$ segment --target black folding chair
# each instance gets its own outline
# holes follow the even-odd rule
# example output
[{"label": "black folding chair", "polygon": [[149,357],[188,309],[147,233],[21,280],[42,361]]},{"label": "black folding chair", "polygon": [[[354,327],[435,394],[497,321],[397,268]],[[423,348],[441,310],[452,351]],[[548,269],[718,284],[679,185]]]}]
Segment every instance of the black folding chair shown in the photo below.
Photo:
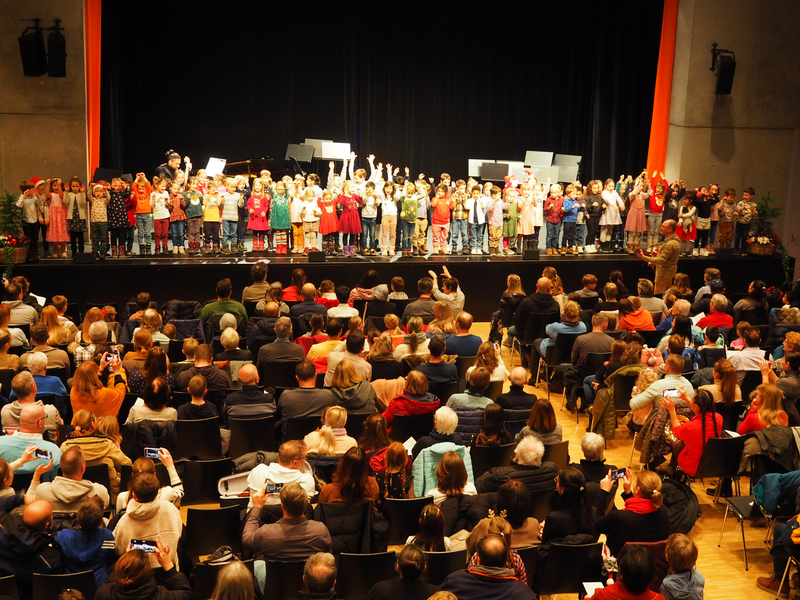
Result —
[{"label": "black folding chair", "polygon": [[339,559],[336,584],[335,588],[337,597],[341,600],[362,600],[376,583],[393,578],[395,573],[396,554],[392,551],[388,552],[365,554],[358,554],[340,553]]},{"label": "black folding chair", "polygon": [[547,385],[548,400],[550,400],[550,370],[555,370],[562,364],[570,362],[573,345],[580,334],[576,333],[559,333],[553,342],[547,349],[546,356],[540,358],[539,365],[537,372],[536,386],[538,386],[541,367],[544,366]]},{"label": "black folding chair", "polygon": [[436,585],[441,585],[442,581],[451,573],[464,569],[467,563],[467,550],[459,550],[444,552],[425,552],[427,582]]},{"label": "black folding chair", "polygon": [[99,465],[86,466],[83,478],[85,480],[103,485],[110,494],[111,488],[110,479],[107,465],[103,464],[97,464]]},{"label": "black folding chair", "polygon": [[415,534],[418,528],[418,519],[423,508],[434,501],[431,495],[419,498],[409,499],[399,499],[385,498],[383,502],[383,513],[389,524],[388,545],[404,544],[408,536]]},{"label": "black folding chair", "polygon": [[177,439],[175,453],[175,458],[210,460],[222,458],[221,442],[219,424],[219,416],[202,419],[190,420],[176,420],[176,427]]},{"label": "black folding chair", "polygon": [[456,359],[456,366],[458,373],[458,391],[461,392],[466,388],[466,374],[468,369],[472,366],[474,366],[477,356],[458,356]]},{"label": "black folding chair", "polygon": [[575,545],[551,544],[539,588],[536,592],[538,596],[558,594],[585,593],[583,582],[604,582],[604,577],[602,571],[602,543]]},{"label": "black folding chair", "polygon": [[662,331],[654,330],[636,330],[636,333],[640,335],[644,338],[645,344],[650,348],[656,348],[660,341],[664,336]]},{"label": "black folding chair", "polygon": [[364,423],[369,414],[367,413],[355,414],[351,413],[347,415],[347,420],[345,426],[347,433],[347,435],[357,440],[360,438],[363,433],[364,427]]},{"label": "black folding chair", "polygon": [[[558,322],[560,318],[560,313],[556,312],[541,313],[529,312],[524,333],[512,342],[512,352],[511,361],[513,364],[513,355],[515,343],[520,345],[520,356],[522,353],[522,346],[532,346],[536,340],[547,337],[545,329],[548,324]],[[530,358],[531,369],[533,365],[533,354]]]},{"label": "black folding chair", "polygon": [[750,396],[762,382],[762,376],[760,370],[758,371],[746,371],[744,377],[740,385],[742,400],[749,405],[750,400]]},{"label": "black folding chair", "polygon": [[429,434],[433,428],[434,417],[434,413],[428,413],[420,415],[395,415],[391,427],[390,438],[395,441],[405,442],[410,436],[416,440],[425,435]]},{"label": "black folding chair", "polygon": [[[207,600],[212,597],[219,573],[227,564],[210,564],[198,563],[194,568],[192,574],[192,588],[194,600]],[[242,562],[252,573],[254,569],[254,559],[243,560]],[[295,596],[291,598],[294,600]]]},{"label": "black folding chair", "polygon": [[536,565],[539,548],[538,546],[530,546],[528,547],[515,549],[515,550],[524,564],[527,576],[528,586],[533,590],[534,582],[534,574],[536,570]]},{"label": "black folding chair", "polygon": [[249,419],[228,418],[228,423],[231,433],[229,456],[234,459],[248,453],[261,450],[266,451],[277,451],[274,429],[274,415]]},{"label": "black folding chair", "polygon": [[543,462],[547,461],[555,463],[559,471],[567,466],[569,459],[569,441],[567,440],[553,444],[544,444],[544,454],[542,458]]},{"label": "black folding chair", "polygon": [[489,398],[494,402],[501,393],[503,389],[504,381],[500,380],[501,381],[491,381],[488,387],[484,393],[484,396]]},{"label": "black folding chair", "polygon": [[217,486],[219,479],[231,475],[233,470],[233,464],[230,459],[225,458],[217,460],[183,461],[183,481],[185,493],[181,505],[186,505],[206,503],[218,503],[220,495]]},{"label": "black folding chair", "polygon": [[184,532],[183,547],[184,555],[191,558],[202,556],[213,553],[216,549],[222,546],[230,546],[233,552],[241,552],[240,516],[238,507],[234,506],[206,509],[187,508],[186,524]]},{"label": "black folding chair", "polygon": [[321,426],[321,420],[319,416],[310,416],[308,417],[301,417],[287,418],[282,437],[283,441],[294,440],[302,440],[309,433]]},{"label": "black folding chair", "polygon": [[487,446],[473,445],[470,451],[470,455],[472,463],[473,475],[475,479],[496,466],[509,466],[514,456],[514,451],[516,447],[516,443],[495,446]]},{"label": "black folding chair", "polygon": [[541,523],[553,509],[559,496],[558,491],[554,490],[548,493],[539,493],[532,496],[531,510],[529,516],[535,518]]},{"label": "black folding chair", "polygon": [[33,573],[32,598],[53,599],[58,598],[62,590],[67,588],[80,591],[87,600],[93,600],[95,596],[96,588],[95,578],[92,570],[77,573],[53,575],[54,574],[43,574]]},{"label": "black folding chair", "polygon": [[723,481],[730,478],[735,486],[735,495],[741,495],[739,475],[740,462],[746,438],[742,436],[728,438],[712,438],[706,441],[697,471],[692,479],[719,478],[715,490],[714,502],[718,501]]},{"label": "black folding chair", "polygon": [[305,585],[303,581],[303,574],[305,561],[284,561],[266,560],[266,567],[264,600],[296,600],[299,596],[299,592],[305,589]]}]

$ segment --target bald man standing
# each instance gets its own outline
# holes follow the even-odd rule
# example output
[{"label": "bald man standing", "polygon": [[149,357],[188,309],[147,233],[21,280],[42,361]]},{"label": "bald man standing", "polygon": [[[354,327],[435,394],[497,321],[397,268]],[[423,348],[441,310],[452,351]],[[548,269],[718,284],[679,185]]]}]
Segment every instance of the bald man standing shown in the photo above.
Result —
[{"label": "bald man standing", "polygon": [[53,512],[49,502],[42,500],[36,500],[26,505],[22,515],[10,512],[0,512],[0,576],[14,575],[20,600],[32,600],[32,573],[49,574],[62,573],[62,552],[48,531],[53,521]]},{"label": "bald man standing", "polygon": [[639,258],[651,264],[655,270],[655,283],[654,292],[657,296],[664,293],[669,287],[676,272],[681,249],[681,243],[675,232],[677,223],[673,220],[665,220],[658,231],[664,236],[664,241],[657,248],[656,256],[648,256],[639,248],[636,253]]}]

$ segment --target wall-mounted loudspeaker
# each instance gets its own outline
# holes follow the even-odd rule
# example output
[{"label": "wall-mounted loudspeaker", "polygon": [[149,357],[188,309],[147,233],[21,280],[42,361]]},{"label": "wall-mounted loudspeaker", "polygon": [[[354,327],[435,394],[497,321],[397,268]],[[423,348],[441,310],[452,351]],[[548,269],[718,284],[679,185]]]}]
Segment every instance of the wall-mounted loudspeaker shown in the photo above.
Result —
[{"label": "wall-mounted loudspeaker", "polygon": [[718,95],[730,95],[731,93],[736,66],[736,61],[734,57],[729,55],[720,55],[718,58],[715,83],[715,93]]}]

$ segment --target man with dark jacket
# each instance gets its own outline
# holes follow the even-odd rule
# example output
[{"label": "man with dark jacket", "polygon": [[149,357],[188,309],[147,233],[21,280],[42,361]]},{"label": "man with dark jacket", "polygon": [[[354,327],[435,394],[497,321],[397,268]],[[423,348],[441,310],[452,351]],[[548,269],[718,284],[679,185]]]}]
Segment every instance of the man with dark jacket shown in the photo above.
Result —
[{"label": "man with dark jacket", "polygon": [[276,412],[276,403],[272,394],[258,388],[259,377],[257,368],[251,364],[247,364],[240,369],[238,381],[242,384],[241,390],[229,393],[225,398],[223,414],[226,425],[229,418],[255,418],[272,415]]},{"label": "man with dark jacket", "polygon": [[[549,278],[545,277],[541,277],[537,282],[536,291],[521,302],[514,316],[514,325],[508,329],[508,333],[509,337],[524,337],[528,323],[529,315],[532,313],[536,314],[555,313],[559,315],[561,311],[559,304],[554,300],[551,291],[551,282]],[[523,364],[528,361],[528,356],[530,353],[530,346],[523,346]]]},{"label": "man with dark jacket", "polygon": [[551,462],[542,462],[544,451],[544,446],[540,440],[534,436],[530,435],[522,438],[515,450],[515,456],[509,467],[494,467],[479,477],[475,482],[478,493],[495,492],[509,479],[517,479],[523,482],[532,495],[554,492],[556,488],[555,480],[558,470],[555,464]]},{"label": "man with dark jacket", "polygon": [[510,383],[510,387],[509,391],[497,397],[495,403],[499,405],[506,410],[528,410],[532,408],[537,399],[536,395],[524,391],[524,387],[527,382],[527,371],[521,367],[515,367],[512,371],[509,379]]},{"label": "man with dark jacket", "polygon": [[15,507],[24,503],[21,494],[0,500],[0,540],[0,576],[15,575],[20,600],[32,600],[32,573],[49,574],[57,574],[62,572],[62,553],[54,538],[47,532],[53,521],[52,508],[47,501],[37,500],[26,505],[21,517],[11,512]]},{"label": "man with dark jacket", "polygon": [[489,598],[496,600],[536,600],[536,595],[530,588],[515,577],[513,568],[507,568],[508,547],[504,538],[496,534],[487,534],[479,540],[477,545],[478,565],[454,572],[447,576],[440,586],[440,590],[454,593],[459,600],[482,600]]},{"label": "man with dark jacket", "polygon": [[310,315],[316,313],[321,314],[324,318],[327,314],[327,308],[323,305],[316,302],[315,299],[317,291],[313,283],[307,283],[302,286],[301,293],[303,300],[290,308],[290,316],[296,318],[305,315]]},{"label": "man with dark jacket", "polygon": [[194,357],[194,366],[181,372],[177,378],[177,386],[180,391],[187,391],[189,381],[196,375],[202,375],[206,378],[207,388],[210,393],[223,392],[232,386],[231,379],[227,373],[213,365],[213,359],[214,355],[212,346],[208,344],[202,344],[197,347]]}]

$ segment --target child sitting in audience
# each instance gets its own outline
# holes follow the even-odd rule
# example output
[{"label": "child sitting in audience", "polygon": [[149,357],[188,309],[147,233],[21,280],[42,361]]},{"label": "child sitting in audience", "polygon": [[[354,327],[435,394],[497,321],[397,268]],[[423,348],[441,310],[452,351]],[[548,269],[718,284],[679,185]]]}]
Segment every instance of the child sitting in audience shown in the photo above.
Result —
[{"label": "child sitting in audience", "polygon": [[737,338],[730,345],[731,350],[742,350],[746,346],[746,342],[744,338],[744,334],[750,327],[749,322],[745,321],[741,321],[737,324],[736,329]]},{"label": "child sitting in audience", "polygon": [[391,301],[394,300],[407,300],[408,297],[404,290],[405,283],[402,277],[397,276],[392,278],[391,283],[392,292],[388,296],[387,300]]},{"label": "child sitting in audience", "polygon": [[402,337],[404,334],[403,329],[399,325],[399,317],[394,314],[387,314],[384,318],[385,331],[389,332],[391,336],[398,336]]},{"label": "child sitting in audience", "polygon": [[162,329],[162,334],[167,337],[171,341],[175,341],[177,338],[177,329],[175,325],[171,323],[167,323],[169,324],[164,325]]},{"label": "child sitting in audience", "polygon": [[187,390],[191,395],[191,401],[182,405],[178,408],[177,415],[179,420],[193,420],[209,418],[218,416],[218,412],[214,403],[206,402],[204,398],[207,393],[207,385],[206,378],[202,375],[195,375],[190,379]]},{"label": "child sitting in audience", "polygon": [[416,534],[408,537],[406,541],[406,545],[415,545],[420,547],[427,552],[443,552],[451,550],[451,543],[449,538],[444,535],[444,516],[439,506],[435,504],[428,504],[422,510],[418,520],[418,530]]},{"label": "child sitting in audience", "polygon": [[77,573],[89,570],[93,572],[96,584],[98,588],[108,577],[117,558],[114,543],[114,538],[110,530],[105,527],[103,515],[104,508],[102,502],[98,496],[90,496],[83,501],[77,511],[77,527],[59,531],[55,537],[62,550],[64,573]]},{"label": "child sitting in audience", "polygon": [[704,578],[696,568],[698,553],[697,545],[687,536],[676,532],[668,538],[665,555],[669,566],[669,573],[664,579],[661,585],[660,592],[666,600],[703,600]]}]

